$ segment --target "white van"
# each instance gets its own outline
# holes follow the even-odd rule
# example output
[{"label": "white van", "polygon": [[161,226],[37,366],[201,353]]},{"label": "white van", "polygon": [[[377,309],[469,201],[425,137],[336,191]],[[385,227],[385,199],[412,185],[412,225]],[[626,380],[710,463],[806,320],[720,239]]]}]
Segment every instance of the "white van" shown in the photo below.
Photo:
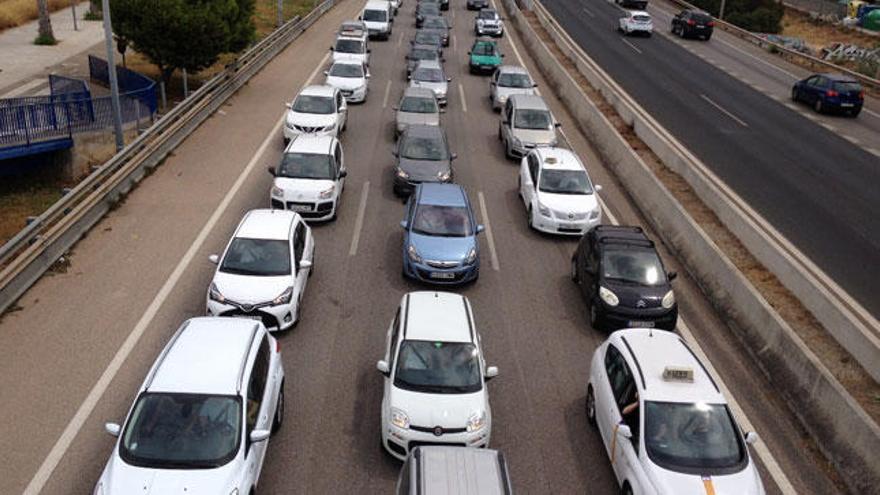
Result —
[{"label": "white van", "polygon": [[385,0],[371,0],[367,2],[359,19],[366,24],[370,38],[381,38],[386,40],[391,36],[393,19],[393,9],[389,1]]}]

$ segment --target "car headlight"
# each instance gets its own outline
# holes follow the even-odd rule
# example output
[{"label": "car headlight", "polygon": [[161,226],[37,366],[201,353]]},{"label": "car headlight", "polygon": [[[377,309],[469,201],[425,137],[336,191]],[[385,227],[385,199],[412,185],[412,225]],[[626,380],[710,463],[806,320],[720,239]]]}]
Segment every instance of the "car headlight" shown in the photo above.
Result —
[{"label": "car headlight", "polygon": [[472,247],[468,253],[465,259],[465,263],[468,264],[472,264],[476,261],[477,257],[477,252],[476,247]]},{"label": "car headlight", "polygon": [[675,298],[674,294],[672,290],[669,290],[664,296],[661,303],[663,308],[670,309],[675,303]]},{"label": "car headlight", "polygon": [[549,208],[543,205],[539,202],[538,201],[537,206],[540,213],[540,214],[546,217],[551,217],[551,212]]},{"label": "car headlight", "polygon": [[390,422],[395,426],[402,429],[408,429],[410,425],[409,419],[406,413],[401,410],[396,408],[392,408]]},{"label": "car headlight", "polygon": [[523,145],[523,141],[517,137],[516,136],[512,136],[512,140],[514,147],[522,147]]},{"label": "car headlight", "polygon": [[481,413],[475,413],[468,419],[467,426],[467,431],[472,432],[477,431],[483,428],[486,424],[486,420],[487,416],[485,410]]},{"label": "car headlight", "polygon": [[210,299],[220,303],[225,303],[226,299],[219,290],[215,283],[212,282],[209,289],[209,297]]},{"label": "car headlight", "polygon": [[409,178],[409,174],[407,172],[400,168],[397,168],[396,172],[397,176],[403,179],[407,179]]},{"label": "car headlight", "polygon": [[293,293],[293,286],[287,288],[278,296],[272,300],[272,304],[275,305],[287,304],[291,301]]},{"label": "car headlight", "polygon": [[619,300],[617,296],[611,291],[605,288],[600,286],[599,289],[599,296],[604,302],[610,306],[616,306],[619,304]]},{"label": "car headlight", "polygon": [[451,170],[448,170],[444,171],[438,172],[437,176],[440,181],[445,182],[450,180],[452,176],[452,174]]},{"label": "car headlight", "polygon": [[336,128],[336,124],[334,121],[334,123],[325,127],[324,127],[323,131],[328,132],[332,131]]},{"label": "car headlight", "polygon": [[408,257],[409,255],[410,260],[416,263],[421,263],[422,259],[416,248],[412,245],[409,245],[407,249]]},{"label": "car headlight", "polygon": [[321,191],[317,194],[320,199],[326,199],[331,198],[334,192],[336,187],[335,185],[331,185],[328,189]]},{"label": "car headlight", "polygon": [[271,196],[276,197],[284,197],[284,190],[274,185],[271,189]]},{"label": "car headlight", "polygon": [[596,209],[591,212],[589,216],[590,220],[595,220],[599,218],[600,216],[601,210],[598,206]]}]

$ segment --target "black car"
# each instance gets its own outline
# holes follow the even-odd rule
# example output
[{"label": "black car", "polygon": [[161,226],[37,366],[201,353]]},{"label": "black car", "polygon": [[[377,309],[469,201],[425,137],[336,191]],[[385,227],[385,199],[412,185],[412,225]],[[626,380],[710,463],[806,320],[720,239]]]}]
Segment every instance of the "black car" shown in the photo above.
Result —
[{"label": "black car", "polygon": [[490,7],[490,4],[488,0],[467,0],[467,10],[479,10]]},{"label": "black car", "polygon": [[683,38],[694,37],[708,40],[712,37],[713,29],[715,24],[713,18],[707,13],[699,10],[685,9],[674,17],[671,22],[671,32],[678,35]]},{"label": "black car", "polygon": [[425,18],[420,29],[434,31],[440,34],[444,46],[449,46],[449,34],[450,26],[444,17],[440,16],[430,16]]},{"label": "black car", "polygon": [[571,260],[571,274],[589,308],[590,322],[594,329],[611,331],[622,328],[649,327],[674,330],[677,322],[677,306],[671,285],[676,276],[674,272],[667,273],[653,243],[644,233],[640,227],[599,225],[583,236]]},{"label": "black car", "polygon": [[411,45],[428,45],[435,46],[442,56],[443,40],[441,34],[435,30],[429,30],[417,29],[411,42]]},{"label": "black car", "polygon": [[421,28],[426,18],[436,16],[442,16],[439,4],[433,3],[421,3],[417,5],[416,12],[416,17],[415,24],[416,28]]},{"label": "black car", "polygon": [[438,47],[434,45],[417,44],[413,44],[406,56],[407,66],[407,76],[409,76],[421,60],[436,60],[440,62],[444,61],[441,53]]}]

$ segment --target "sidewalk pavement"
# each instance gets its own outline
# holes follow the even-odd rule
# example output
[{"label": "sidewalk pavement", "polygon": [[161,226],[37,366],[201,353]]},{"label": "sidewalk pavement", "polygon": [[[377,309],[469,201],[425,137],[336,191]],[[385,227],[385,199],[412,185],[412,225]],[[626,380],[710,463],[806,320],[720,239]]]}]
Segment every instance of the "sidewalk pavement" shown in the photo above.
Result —
[{"label": "sidewalk pavement", "polygon": [[[73,30],[73,18],[70,7],[51,13],[51,22],[55,36],[59,43],[53,46],[39,46],[32,43],[38,32],[38,21],[33,21],[21,26],[0,32],[0,98],[6,98],[36,94],[48,86],[48,74],[59,72],[59,65],[67,67],[66,61],[94,48],[103,41],[103,24],[99,21],[86,21],[82,19],[88,8],[88,2],[82,1],[77,4],[77,21],[78,31]],[[80,59],[75,64],[85,64]]]}]

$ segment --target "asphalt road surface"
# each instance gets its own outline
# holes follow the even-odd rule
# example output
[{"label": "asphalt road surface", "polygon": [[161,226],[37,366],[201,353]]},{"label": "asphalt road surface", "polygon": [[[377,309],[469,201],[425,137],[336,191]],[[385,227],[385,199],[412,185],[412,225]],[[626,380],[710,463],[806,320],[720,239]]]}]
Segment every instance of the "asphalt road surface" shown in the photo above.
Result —
[{"label": "asphalt road surface", "polygon": [[[207,256],[220,251],[245,211],[267,205],[271,179],[264,167],[276,164],[283,147],[278,125],[286,102],[314,76],[318,82],[338,23],[357,16],[361,1],[344,0],[273,61],[192,136],[73,249],[69,267],[39,281],[0,323],[0,477],[4,493],[19,493],[29,486],[50,494],[90,494],[112,448],[114,440],[103,432],[104,421],[122,421],[141,381],[168,338],[185,318],[203,314],[205,291],[214,270]],[[303,320],[295,330],[279,335],[287,378],[285,425],[271,441],[259,489],[261,493],[391,493],[400,465],[381,450],[379,425],[382,384],[374,363],[381,357],[385,332],[402,293],[423,288],[401,279],[402,204],[391,192],[392,107],[405,85],[403,56],[413,31],[413,0],[408,0],[399,14],[391,41],[373,43],[371,90],[366,104],[351,106],[348,127],[342,138],[349,174],[337,222],[315,226],[316,266],[305,297]],[[497,137],[498,117],[489,106],[487,78],[467,74],[466,53],[472,39],[473,14],[464,10],[464,0],[455,0],[449,16],[454,25],[453,42],[446,52],[447,70],[453,78],[444,125],[454,152],[457,181],[465,186],[494,242],[483,234],[481,280],[461,291],[471,299],[488,362],[501,370],[489,386],[493,414],[493,447],[505,451],[517,493],[616,493],[614,478],[600,439],[587,424],[583,409],[589,359],[604,335],[589,328],[585,311],[567,274],[575,241],[540,235],[527,229],[524,209],[516,194],[516,163],[506,160]],[[836,480],[767,381],[756,372],[747,354],[673,257],[660,246],[668,266],[682,274],[675,282],[682,316],[744,412],[762,438],[764,453],[753,452],[769,494],[782,493],[775,480],[787,480],[799,493],[838,493]],[[621,222],[640,223],[640,217],[559,102],[545,91],[547,100],[596,182],[605,186],[601,197]],[[516,63],[517,56],[507,32],[501,44],[507,63]],[[526,62],[542,88],[548,87],[527,58]]]},{"label": "asphalt road surface", "polygon": [[[880,158],[792,108],[736,78],[681,46],[704,43],[696,40],[676,41],[664,36],[626,37],[615,31],[621,8],[605,0],[547,0],[544,4],[574,40],[637,101],[735,191],[871,313],[880,316],[880,277],[862,267],[880,264],[880,217],[875,213],[880,205]],[[654,24],[657,32],[668,30],[668,23],[659,15]],[[865,145],[877,146],[880,134],[874,134],[874,139]],[[782,95],[789,96],[790,87]]]}]

